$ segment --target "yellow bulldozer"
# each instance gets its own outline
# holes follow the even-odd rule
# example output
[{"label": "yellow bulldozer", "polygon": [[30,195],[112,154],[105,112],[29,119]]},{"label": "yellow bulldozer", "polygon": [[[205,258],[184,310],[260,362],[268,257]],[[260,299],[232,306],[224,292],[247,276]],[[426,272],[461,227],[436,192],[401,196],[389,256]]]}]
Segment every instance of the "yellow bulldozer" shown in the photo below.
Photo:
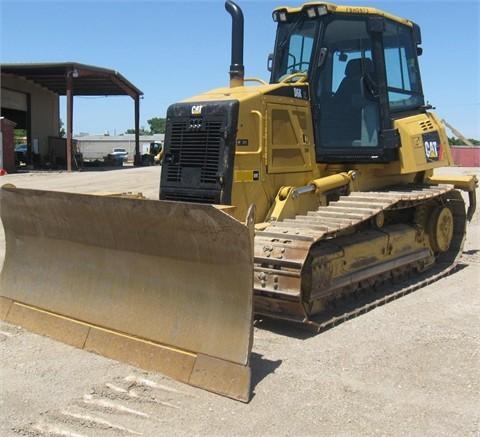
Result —
[{"label": "yellow bulldozer", "polygon": [[[1,215],[6,234],[6,256],[1,278],[1,318],[81,348],[164,373],[178,380],[240,400],[249,401],[254,314],[321,329],[339,320],[325,315],[331,306],[360,292],[368,294],[379,285],[411,272],[417,275],[417,285],[422,285],[424,272],[431,271],[434,278],[451,271],[461,251],[467,223],[475,209],[476,177],[437,177],[432,170],[453,164],[445,129],[424,98],[418,61],[422,52],[420,27],[413,22],[370,7],[353,7],[313,1],[298,7],[281,7],[272,11],[277,27],[274,51],[268,60],[270,82],[243,76],[243,12],[233,1],[224,4],[232,19],[232,52],[229,87],[215,89],[168,107],[159,200],[53,192],[2,186]],[[461,190],[470,201],[467,210]]]}]

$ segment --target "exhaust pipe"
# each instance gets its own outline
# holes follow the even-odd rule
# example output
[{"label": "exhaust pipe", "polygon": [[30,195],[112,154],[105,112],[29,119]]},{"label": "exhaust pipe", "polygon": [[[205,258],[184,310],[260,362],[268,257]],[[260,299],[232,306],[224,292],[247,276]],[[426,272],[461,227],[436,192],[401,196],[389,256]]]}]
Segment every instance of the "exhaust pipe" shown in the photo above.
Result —
[{"label": "exhaust pipe", "polygon": [[243,13],[240,7],[232,1],[228,0],[225,3],[225,8],[232,18],[232,35],[231,54],[230,77],[230,87],[244,86],[243,46],[244,44],[244,22]]}]

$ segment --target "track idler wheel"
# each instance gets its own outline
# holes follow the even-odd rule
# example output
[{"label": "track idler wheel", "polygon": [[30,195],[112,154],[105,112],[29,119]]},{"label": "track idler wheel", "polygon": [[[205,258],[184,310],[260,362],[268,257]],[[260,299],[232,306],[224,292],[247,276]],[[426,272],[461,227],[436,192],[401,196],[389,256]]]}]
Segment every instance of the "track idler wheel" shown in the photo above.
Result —
[{"label": "track idler wheel", "polygon": [[431,246],[434,252],[446,252],[449,248],[453,237],[454,225],[454,220],[452,210],[445,206],[437,206],[433,211],[429,218],[428,225],[428,233]]}]

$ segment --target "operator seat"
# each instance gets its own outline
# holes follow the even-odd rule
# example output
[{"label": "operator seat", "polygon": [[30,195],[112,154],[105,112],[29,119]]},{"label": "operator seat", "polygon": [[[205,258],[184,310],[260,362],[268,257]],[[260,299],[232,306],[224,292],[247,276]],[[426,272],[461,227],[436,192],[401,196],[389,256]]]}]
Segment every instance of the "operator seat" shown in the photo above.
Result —
[{"label": "operator seat", "polygon": [[367,58],[350,59],[345,68],[345,76],[332,98],[330,109],[324,116],[324,125],[325,141],[334,147],[341,147],[376,146],[378,139],[378,130],[379,124],[378,105],[371,95],[367,95],[365,77],[369,77],[369,83],[373,83],[374,71],[374,65],[371,59]]},{"label": "operator seat", "polygon": [[353,59],[348,62],[345,68],[345,76],[339,86],[335,94],[335,100],[339,103],[343,103],[347,105],[352,104],[352,100],[357,96],[363,95],[363,78],[367,75],[373,75],[374,71],[374,66],[372,60],[368,58],[360,59]]}]

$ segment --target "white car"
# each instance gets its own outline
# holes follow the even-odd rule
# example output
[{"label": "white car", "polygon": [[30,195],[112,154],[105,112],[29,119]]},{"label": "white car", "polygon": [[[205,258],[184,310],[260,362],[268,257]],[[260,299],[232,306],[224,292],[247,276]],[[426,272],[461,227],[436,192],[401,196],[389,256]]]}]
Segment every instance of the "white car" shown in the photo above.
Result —
[{"label": "white car", "polygon": [[111,158],[120,158],[120,156],[123,160],[123,162],[127,162],[128,158],[128,153],[126,149],[124,148],[113,148],[112,151],[108,156]]}]

